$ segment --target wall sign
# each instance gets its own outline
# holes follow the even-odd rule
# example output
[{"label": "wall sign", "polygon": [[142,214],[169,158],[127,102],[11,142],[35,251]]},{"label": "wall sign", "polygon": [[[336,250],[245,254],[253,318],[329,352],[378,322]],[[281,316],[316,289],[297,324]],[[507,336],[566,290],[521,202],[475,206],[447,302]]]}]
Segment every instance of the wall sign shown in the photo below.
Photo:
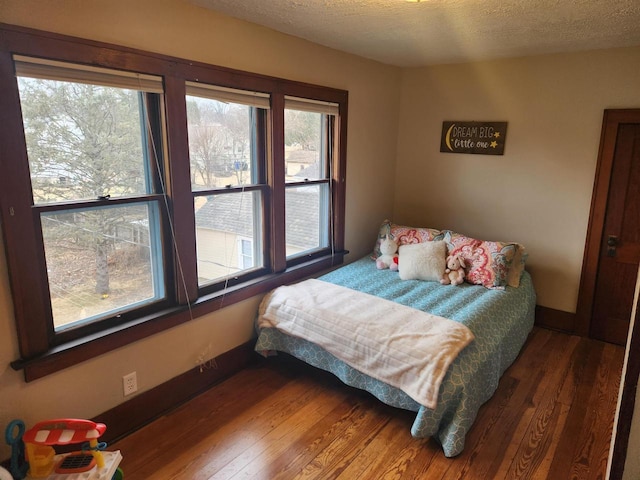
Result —
[{"label": "wall sign", "polygon": [[503,155],[506,138],[507,122],[475,122],[453,121],[444,121],[442,129],[441,139],[440,152],[451,153],[459,153],[493,155]]}]

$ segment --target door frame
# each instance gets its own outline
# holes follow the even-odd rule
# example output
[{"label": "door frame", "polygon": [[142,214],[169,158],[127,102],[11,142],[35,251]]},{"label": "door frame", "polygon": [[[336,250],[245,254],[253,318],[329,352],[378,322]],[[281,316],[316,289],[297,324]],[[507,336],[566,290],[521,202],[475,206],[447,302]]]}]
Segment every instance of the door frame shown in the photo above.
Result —
[{"label": "door frame", "polygon": [[[616,418],[613,430],[608,465],[608,480],[622,480],[627,456],[630,433],[637,396],[638,380],[640,376],[640,309],[636,303],[635,310],[635,315],[631,322],[631,326],[626,346],[626,366],[622,373]],[[640,422],[637,418],[636,423]]]},{"label": "door frame", "polygon": [[[589,336],[598,265],[610,182],[618,128],[621,123],[640,123],[640,109],[608,109],[604,111],[599,153],[597,162],[583,262],[576,313],[574,321],[574,333],[583,336]],[[640,308],[636,305],[635,318],[631,319],[631,326],[626,346],[626,370],[623,374],[618,402],[618,409],[615,422],[608,465],[608,480],[622,480],[630,433],[630,429],[635,405],[638,380],[640,373]]]},{"label": "door frame", "polygon": [[640,123],[640,109],[606,109],[604,112],[600,145],[596,169],[586,241],[573,330],[575,334],[587,337],[590,333],[591,320],[601,244],[603,232],[616,143],[618,128],[621,123]]}]

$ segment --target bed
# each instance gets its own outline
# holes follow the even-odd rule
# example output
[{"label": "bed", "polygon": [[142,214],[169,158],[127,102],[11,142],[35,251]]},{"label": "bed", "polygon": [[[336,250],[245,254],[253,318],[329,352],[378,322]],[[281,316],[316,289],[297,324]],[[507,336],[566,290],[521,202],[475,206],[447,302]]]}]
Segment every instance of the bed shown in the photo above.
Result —
[{"label": "bed", "polygon": [[[320,342],[308,340],[302,335],[288,333],[287,329],[273,328],[261,318],[269,306],[271,294],[266,296],[257,318],[258,338],[254,350],[265,356],[285,352],[315,367],[331,372],[346,384],[367,391],[386,404],[417,413],[410,432],[414,437],[423,438],[434,437],[441,445],[445,456],[453,457],[463,452],[465,437],[475,419],[479,409],[496,391],[500,377],[517,357],[533,326],[536,297],[530,275],[522,267],[518,273],[517,287],[511,286],[505,275],[504,285],[483,286],[466,283],[457,286],[443,285],[436,281],[401,280],[397,271],[376,268],[376,263],[368,256],[315,279],[314,287],[340,288],[379,298],[383,301],[399,305],[403,309],[412,309],[457,323],[470,331],[472,336],[446,365],[435,393],[435,403],[428,407],[426,401],[417,401],[415,392],[382,380],[380,375],[363,373],[367,371],[348,359],[340,359],[341,354],[332,353]],[[448,234],[431,230],[428,234],[428,241],[442,239]],[[453,241],[449,231],[448,243],[449,251],[458,249],[465,242]],[[467,249],[466,253],[471,263],[478,252]],[[395,234],[401,244],[402,240],[396,227]],[[340,322],[345,324],[349,320],[341,317]],[[393,230],[393,224],[386,231]]]}]

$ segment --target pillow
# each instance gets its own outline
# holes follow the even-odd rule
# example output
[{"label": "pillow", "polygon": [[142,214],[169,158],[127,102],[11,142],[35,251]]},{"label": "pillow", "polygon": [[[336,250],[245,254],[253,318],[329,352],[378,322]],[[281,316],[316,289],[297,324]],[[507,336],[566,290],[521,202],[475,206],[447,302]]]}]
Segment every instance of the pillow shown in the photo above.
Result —
[{"label": "pillow", "polygon": [[442,240],[446,242],[448,251],[447,255],[452,255],[459,254],[463,257],[466,266],[465,271],[466,274],[474,259],[476,249],[481,243],[481,241],[449,230],[445,230],[435,237],[435,240]]},{"label": "pillow", "polygon": [[447,247],[445,241],[435,241],[412,244],[402,245],[399,248],[399,254],[398,269],[400,279],[405,280],[413,280],[438,281],[442,278],[446,267],[446,261]]},{"label": "pillow", "polygon": [[518,243],[485,241],[475,239],[450,231],[443,231],[441,237],[447,243],[449,256],[460,252],[465,261],[465,281],[472,284],[482,285],[488,288],[503,289],[508,285],[518,287],[521,276],[527,256],[524,247]]},{"label": "pillow", "polygon": [[386,219],[381,225],[371,258],[376,259],[381,255],[380,248],[380,242],[388,235],[397,242],[399,246],[412,244],[416,244],[431,241],[441,232],[438,230],[427,228],[417,228],[399,225],[395,224]]},{"label": "pillow", "polygon": [[478,284],[490,288],[504,289],[508,283],[508,277],[517,249],[517,245],[512,243],[482,241],[474,251],[474,260],[469,269],[467,278],[470,283]]},{"label": "pillow", "polygon": [[518,249],[513,260],[511,267],[509,270],[507,282],[509,286],[515,287],[519,287],[520,280],[523,270],[524,272],[525,263],[528,257],[528,254],[524,246],[520,244],[515,244],[518,245]]}]

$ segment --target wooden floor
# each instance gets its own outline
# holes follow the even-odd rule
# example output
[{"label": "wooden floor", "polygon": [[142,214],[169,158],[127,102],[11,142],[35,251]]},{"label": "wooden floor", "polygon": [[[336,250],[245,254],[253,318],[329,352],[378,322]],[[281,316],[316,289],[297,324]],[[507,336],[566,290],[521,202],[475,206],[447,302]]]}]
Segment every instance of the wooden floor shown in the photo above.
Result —
[{"label": "wooden floor", "polygon": [[622,347],[535,328],[519,358],[505,374],[494,397],[483,406],[467,439],[464,452],[456,458],[446,459],[435,440],[413,439],[409,432],[414,414],[387,406],[365,393],[347,387],[330,375],[316,371],[291,359],[269,359],[239,373],[151,424],[109,447],[121,450],[124,457],[122,464],[125,480],[196,479],[389,479],[591,479],[604,478],[624,352]]}]

